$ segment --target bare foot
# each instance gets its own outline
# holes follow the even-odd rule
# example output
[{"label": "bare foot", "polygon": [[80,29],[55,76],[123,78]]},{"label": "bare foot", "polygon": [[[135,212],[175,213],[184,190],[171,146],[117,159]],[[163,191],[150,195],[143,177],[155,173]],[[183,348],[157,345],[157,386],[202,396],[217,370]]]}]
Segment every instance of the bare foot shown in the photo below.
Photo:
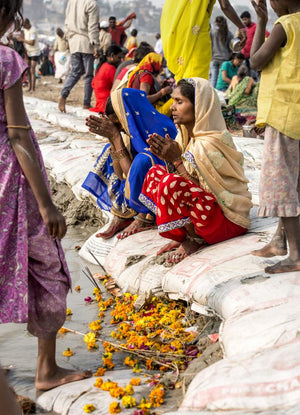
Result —
[{"label": "bare foot", "polygon": [[207,244],[203,241],[204,243],[199,242],[188,238],[180,244],[180,246],[167,257],[166,261],[166,265],[172,265],[176,264],[180,262],[189,255],[196,252],[197,251],[202,247],[206,245]]},{"label": "bare foot", "polygon": [[141,219],[137,216],[135,219],[130,225],[125,228],[123,232],[117,235],[118,240],[119,239],[124,239],[129,236],[146,230],[153,229],[154,227],[154,222],[146,220],[147,219]]},{"label": "bare foot", "polygon": [[36,375],[35,384],[36,389],[43,391],[49,390],[61,385],[72,382],[88,378],[92,376],[92,371],[86,371],[78,372],[70,370],[56,366],[51,373]]},{"label": "bare foot", "polygon": [[265,268],[265,272],[270,274],[283,273],[296,271],[300,271],[300,261],[294,261],[289,258],[287,258],[282,261],[280,261],[272,266],[267,267]]},{"label": "bare foot", "polygon": [[58,101],[58,108],[61,112],[66,113],[66,99],[62,96],[61,95]]},{"label": "bare foot", "polygon": [[173,241],[172,239],[172,241],[165,245],[158,251],[156,255],[158,256],[162,254],[173,250],[179,247],[181,243],[176,241]]},{"label": "bare foot", "polygon": [[275,256],[285,256],[287,253],[287,246],[285,237],[284,239],[283,239],[279,237],[275,236],[270,242],[262,248],[257,250],[252,251],[251,254],[256,256],[269,258]]},{"label": "bare foot", "polygon": [[112,221],[106,231],[97,233],[95,237],[100,237],[104,239],[108,239],[114,236],[116,233],[125,228],[132,223],[132,219],[126,219],[115,216],[114,216]]}]

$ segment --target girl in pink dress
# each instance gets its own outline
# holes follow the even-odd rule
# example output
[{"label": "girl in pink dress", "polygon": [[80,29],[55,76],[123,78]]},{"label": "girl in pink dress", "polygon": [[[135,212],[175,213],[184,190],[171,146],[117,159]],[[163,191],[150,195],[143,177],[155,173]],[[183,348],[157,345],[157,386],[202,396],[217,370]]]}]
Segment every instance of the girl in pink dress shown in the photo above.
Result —
[{"label": "girl in pink dress", "polygon": [[[0,323],[28,323],[28,331],[38,338],[38,357],[35,384],[38,389],[47,390],[59,385],[89,376],[89,372],[79,373],[71,372],[57,366],[55,358],[56,333],[65,320],[66,310],[66,296],[71,284],[70,278],[60,241],[67,231],[64,218],[53,204],[47,184],[48,182],[39,147],[25,112],[22,93],[22,76],[27,67],[21,57],[14,50],[0,45],[0,222]],[[14,24],[15,18],[20,16],[22,0],[0,0],[0,37]]]}]

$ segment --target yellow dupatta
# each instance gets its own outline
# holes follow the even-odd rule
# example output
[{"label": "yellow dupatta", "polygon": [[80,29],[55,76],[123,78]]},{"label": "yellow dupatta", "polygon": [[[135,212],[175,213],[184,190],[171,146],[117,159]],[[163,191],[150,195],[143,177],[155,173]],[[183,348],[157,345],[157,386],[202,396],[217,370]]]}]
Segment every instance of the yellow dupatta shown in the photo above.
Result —
[{"label": "yellow dupatta", "polygon": [[161,35],[163,46],[164,55],[166,59],[168,68],[175,74],[176,82],[183,78],[194,77],[200,77],[208,79],[209,71],[209,66],[211,59],[211,45],[209,21],[215,0],[166,0],[163,8],[161,20]]},{"label": "yellow dupatta", "polygon": [[184,166],[191,176],[197,177],[204,189],[210,192],[214,195],[224,214],[229,220],[236,224],[248,229],[250,225],[249,213],[252,206],[251,198],[251,194],[248,190],[248,181],[245,176],[243,166],[243,154],[237,151],[234,144],[231,136],[227,129],[222,113],[218,97],[214,89],[208,81],[200,78],[192,78],[189,82],[193,83],[195,87],[195,125],[193,131],[193,137],[189,138],[187,130],[184,126],[180,126],[180,130],[176,139],[184,150],[182,157],[184,161]]}]

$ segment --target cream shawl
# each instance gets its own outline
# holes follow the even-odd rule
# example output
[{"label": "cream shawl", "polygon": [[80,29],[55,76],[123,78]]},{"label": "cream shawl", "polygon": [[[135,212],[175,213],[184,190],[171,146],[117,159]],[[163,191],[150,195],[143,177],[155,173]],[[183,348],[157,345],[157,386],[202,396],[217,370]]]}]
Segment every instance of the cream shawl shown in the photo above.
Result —
[{"label": "cream shawl", "polygon": [[195,125],[193,131],[193,137],[189,138],[187,130],[184,126],[180,126],[178,135],[176,139],[181,146],[183,150],[182,158],[186,169],[192,176],[197,177],[203,187],[214,195],[224,214],[229,220],[236,224],[248,229],[250,225],[249,213],[252,206],[251,198],[251,194],[248,190],[248,181],[245,177],[243,166],[243,155],[239,152],[236,149],[231,136],[227,129],[221,110],[218,97],[214,89],[209,82],[201,78],[192,78],[188,80],[195,86]]}]

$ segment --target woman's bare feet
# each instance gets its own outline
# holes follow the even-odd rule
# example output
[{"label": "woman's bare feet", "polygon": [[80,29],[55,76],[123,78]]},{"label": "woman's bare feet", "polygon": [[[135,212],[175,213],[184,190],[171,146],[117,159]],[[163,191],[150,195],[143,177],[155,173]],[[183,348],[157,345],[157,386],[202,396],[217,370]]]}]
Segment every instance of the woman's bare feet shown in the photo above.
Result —
[{"label": "woman's bare feet", "polygon": [[117,235],[118,240],[119,239],[124,239],[129,236],[146,230],[153,229],[154,227],[154,217],[152,222],[152,220],[145,219],[146,215],[142,214],[139,214],[131,224],[124,229],[124,231]]},{"label": "woman's bare feet", "polygon": [[274,236],[270,242],[262,248],[257,250],[252,251],[251,254],[256,256],[269,258],[275,256],[285,256],[287,253],[287,246],[286,239],[278,236]]},{"label": "woman's bare feet", "polygon": [[43,370],[40,368],[37,374],[35,380],[35,385],[37,390],[46,391],[62,385],[68,383],[80,380],[93,376],[91,371],[75,371],[67,369],[62,368],[56,365],[50,370]]},{"label": "woman's bare feet", "polygon": [[132,223],[133,219],[126,219],[115,216],[114,216],[109,226],[106,231],[97,233],[95,237],[100,237],[104,239],[108,239],[114,236],[116,233],[125,228]]},{"label": "woman's bare feet", "polygon": [[180,246],[181,244],[180,242],[174,241],[172,239],[172,241],[165,245],[158,251],[156,255],[158,256],[164,253],[172,251]]},{"label": "woman's bare feet", "polygon": [[265,272],[270,274],[283,273],[296,271],[300,271],[300,260],[296,261],[294,261],[289,258],[283,259],[285,260],[280,261],[272,266],[270,266],[265,268]]},{"label": "woman's bare feet", "polygon": [[201,242],[197,241],[193,239],[187,238],[188,239],[184,240],[176,250],[170,253],[166,260],[165,264],[168,266],[176,264],[180,262],[185,258],[190,255],[196,252],[202,247],[207,245],[205,241]]}]

